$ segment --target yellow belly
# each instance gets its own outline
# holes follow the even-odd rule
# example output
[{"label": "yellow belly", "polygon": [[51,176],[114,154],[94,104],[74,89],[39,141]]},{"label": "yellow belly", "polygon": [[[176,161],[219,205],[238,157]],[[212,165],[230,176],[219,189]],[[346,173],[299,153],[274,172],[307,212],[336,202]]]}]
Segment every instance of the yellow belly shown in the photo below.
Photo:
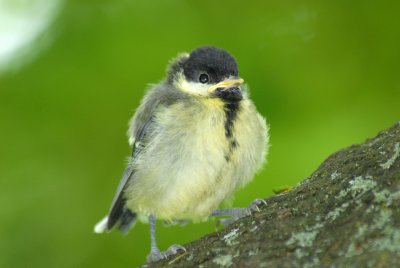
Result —
[{"label": "yellow belly", "polygon": [[[246,106],[242,107],[233,131],[233,134],[237,140],[238,145],[234,150],[230,149],[230,144],[225,135],[225,115],[222,104],[214,103],[206,103],[205,106],[181,107],[167,107],[155,116],[157,128],[151,136],[145,150],[134,163],[135,175],[125,193],[127,205],[132,211],[145,215],[154,214],[158,219],[171,220],[200,220],[208,217],[220,204],[223,200],[230,196],[237,187],[242,185],[252,177],[263,161],[266,135],[254,132],[255,127],[265,126],[264,121],[253,111],[249,110]],[[182,109],[187,112],[182,114]]]}]

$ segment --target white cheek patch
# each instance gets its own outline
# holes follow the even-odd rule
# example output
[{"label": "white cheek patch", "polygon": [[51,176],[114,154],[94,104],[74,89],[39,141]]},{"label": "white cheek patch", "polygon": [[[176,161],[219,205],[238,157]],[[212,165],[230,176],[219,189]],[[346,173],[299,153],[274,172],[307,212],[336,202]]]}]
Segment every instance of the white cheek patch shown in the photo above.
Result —
[{"label": "white cheek patch", "polygon": [[208,95],[208,90],[210,85],[206,84],[203,84],[199,82],[189,82],[181,75],[176,83],[176,86],[183,91],[186,92],[197,95],[204,95],[204,96]]}]

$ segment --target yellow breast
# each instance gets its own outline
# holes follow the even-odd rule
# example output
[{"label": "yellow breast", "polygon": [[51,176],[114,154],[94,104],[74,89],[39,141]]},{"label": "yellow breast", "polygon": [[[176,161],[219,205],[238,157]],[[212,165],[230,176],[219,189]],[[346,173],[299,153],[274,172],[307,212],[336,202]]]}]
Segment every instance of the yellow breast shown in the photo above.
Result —
[{"label": "yellow breast", "polygon": [[227,138],[225,125],[226,121],[226,114],[223,101],[215,99],[203,99],[192,104],[184,103],[177,103],[159,110],[156,116],[155,128],[147,142],[146,149],[134,163],[136,171],[133,182],[126,191],[128,206],[132,211],[144,214],[153,214],[158,218],[167,220],[192,219],[196,220],[206,218],[226,198],[239,186],[244,184],[252,177],[263,161],[266,135],[254,130],[260,127],[265,130],[265,123],[255,110],[250,102],[243,102],[235,120],[232,135],[237,143],[232,151],[232,142]]}]

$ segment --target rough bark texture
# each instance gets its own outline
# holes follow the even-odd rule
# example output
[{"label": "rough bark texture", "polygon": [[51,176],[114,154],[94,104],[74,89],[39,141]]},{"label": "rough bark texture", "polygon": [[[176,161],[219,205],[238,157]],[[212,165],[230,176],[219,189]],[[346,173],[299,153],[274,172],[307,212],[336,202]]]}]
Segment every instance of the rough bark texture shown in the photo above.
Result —
[{"label": "rough bark texture", "polygon": [[312,174],[289,192],[276,195],[265,200],[267,204],[260,207],[261,211],[237,221],[226,229],[185,245],[187,253],[179,254],[146,267],[399,267],[400,263],[400,122],[389,129],[382,132],[360,145],[354,145],[333,154]]}]

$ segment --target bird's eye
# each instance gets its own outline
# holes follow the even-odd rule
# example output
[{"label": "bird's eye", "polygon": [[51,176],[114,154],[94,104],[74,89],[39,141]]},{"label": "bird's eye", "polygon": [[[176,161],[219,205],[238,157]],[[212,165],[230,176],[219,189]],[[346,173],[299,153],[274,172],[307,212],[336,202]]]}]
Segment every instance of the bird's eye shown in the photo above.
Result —
[{"label": "bird's eye", "polygon": [[204,84],[205,82],[206,84],[209,80],[209,76],[207,74],[203,73],[199,76],[199,81]]}]

